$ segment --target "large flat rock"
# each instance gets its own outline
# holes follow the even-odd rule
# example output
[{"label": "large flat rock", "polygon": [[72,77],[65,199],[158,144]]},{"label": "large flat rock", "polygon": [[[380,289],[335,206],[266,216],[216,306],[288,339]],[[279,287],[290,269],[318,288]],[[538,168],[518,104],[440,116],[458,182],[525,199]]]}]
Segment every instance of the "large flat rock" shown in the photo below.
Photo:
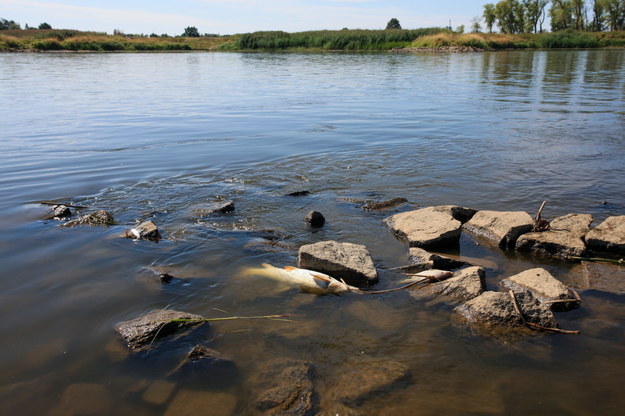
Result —
[{"label": "large flat rock", "polygon": [[561,257],[578,256],[584,256],[586,253],[586,245],[582,239],[588,232],[593,219],[591,215],[587,214],[569,214],[550,221],[551,229],[543,232],[532,232],[520,236],[516,243],[516,249],[519,251],[531,252],[537,255]]},{"label": "large flat rock", "polygon": [[[523,326],[523,321],[516,311],[513,301],[509,293],[486,291],[479,296],[457,307],[455,311],[467,321],[471,325],[490,327],[516,327]],[[532,323],[546,327],[556,327],[557,323],[553,314],[549,308],[541,303],[529,292],[520,292],[515,294],[518,305],[526,321]]]},{"label": "large flat rock", "polygon": [[[531,292],[533,296],[541,302],[547,302],[565,299],[571,299],[572,296],[566,286],[558,280],[546,270],[541,268],[533,268],[525,271],[502,280],[501,284],[506,288],[518,291],[523,290],[527,290]],[[578,302],[573,301],[564,303],[552,303],[550,307],[554,310],[566,310],[574,308],[578,306]]]},{"label": "large flat rock", "polygon": [[388,227],[394,232],[396,236],[405,241],[412,247],[429,248],[437,248],[457,245],[460,237],[462,224],[452,216],[450,212],[440,207],[429,207],[422,209],[400,213],[387,218],[384,220]]},{"label": "large flat rock", "polygon": [[531,231],[533,224],[533,220],[527,212],[518,211],[514,212],[496,211],[478,211],[472,218],[472,219],[463,225],[463,229],[469,233],[485,240],[504,249],[514,247],[517,240],[521,235]]},{"label": "large flat rock", "polygon": [[585,238],[587,244],[589,248],[595,250],[611,252],[619,254],[625,254],[625,216],[613,216],[608,218],[598,226],[590,231]]},{"label": "large flat rock", "polygon": [[325,273],[337,279],[343,279],[348,284],[357,286],[362,285],[369,285],[375,283],[378,279],[377,272],[366,246],[348,243],[341,243],[334,241],[325,241],[302,246],[299,248],[298,260],[299,267],[320,272]]},{"label": "large flat rock", "polygon": [[186,329],[192,328],[207,323],[202,321],[203,316],[171,310],[155,310],[146,314],[128,321],[121,322],[115,326],[115,330],[119,333],[129,348],[136,350],[140,350],[148,347],[155,341]]},{"label": "large flat rock", "polygon": [[483,268],[475,266],[460,270],[451,278],[439,283],[433,285],[432,289],[433,293],[445,295],[460,300],[469,300],[481,295],[486,289],[485,280],[485,272]]}]

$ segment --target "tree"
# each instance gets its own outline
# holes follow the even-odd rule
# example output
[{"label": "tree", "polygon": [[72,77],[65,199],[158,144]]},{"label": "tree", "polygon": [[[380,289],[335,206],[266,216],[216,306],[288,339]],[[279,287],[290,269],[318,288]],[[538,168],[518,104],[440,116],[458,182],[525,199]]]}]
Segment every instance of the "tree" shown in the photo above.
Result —
[{"label": "tree", "polygon": [[503,0],[495,5],[495,13],[498,25],[503,33],[522,33],[525,28],[525,11],[522,4],[517,0]]},{"label": "tree", "polygon": [[573,19],[574,28],[580,31],[585,30],[587,17],[586,16],[586,8],[584,0],[571,0]]},{"label": "tree", "polygon": [[185,28],[183,33],[182,36],[187,37],[200,37],[200,35],[198,29],[195,27],[190,26],[190,27]]},{"label": "tree", "polygon": [[592,22],[590,24],[590,30],[596,32],[603,31],[605,27],[604,23],[605,17],[604,0],[593,0],[591,6],[593,14]]},{"label": "tree", "polygon": [[402,28],[398,19],[394,18],[391,18],[387,24],[386,29],[402,29]]},{"label": "tree", "polygon": [[608,26],[611,31],[624,30],[625,28],[625,0],[605,0],[604,5],[606,18],[606,22]]},{"label": "tree", "polygon": [[12,20],[8,20],[1,18],[0,19],[0,30],[17,30],[21,29],[21,28],[20,24]]},{"label": "tree", "polygon": [[497,19],[496,12],[496,8],[494,4],[490,3],[484,5],[484,9],[483,16],[486,26],[490,34],[491,33],[493,32],[492,28]]},{"label": "tree", "polygon": [[549,13],[551,20],[551,25],[552,31],[556,31],[565,30],[573,26],[573,6],[571,0],[553,0]]},{"label": "tree", "polygon": [[477,33],[481,32],[482,26],[481,28],[480,20],[481,20],[479,16],[477,16],[472,19],[471,28],[471,32],[473,33]]},{"label": "tree", "polygon": [[44,30],[45,29],[52,29],[51,25],[50,24],[43,22],[45,23],[41,23],[38,27],[38,29]]},{"label": "tree", "polygon": [[549,1],[550,0],[523,0],[523,5],[525,9],[526,19],[526,31],[537,33],[542,32],[542,23],[544,22],[545,14],[544,10]]}]

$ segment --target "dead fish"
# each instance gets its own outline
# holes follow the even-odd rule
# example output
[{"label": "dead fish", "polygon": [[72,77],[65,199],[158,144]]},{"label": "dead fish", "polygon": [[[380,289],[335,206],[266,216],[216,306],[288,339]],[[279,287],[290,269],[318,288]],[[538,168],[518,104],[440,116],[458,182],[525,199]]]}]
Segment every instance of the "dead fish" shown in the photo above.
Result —
[{"label": "dead fish", "polygon": [[450,271],[435,269],[430,269],[418,273],[412,274],[408,274],[408,276],[412,276],[408,279],[406,279],[399,283],[408,283],[412,282],[421,281],[425,282],[427,281],[432,282],[436,282],[444,280],[453,276],[454,273]]},{"label": "dead fish", "polygon": [[322,295],[329,294],[340,294],[350,292],[361,293],[358,288],[351,286],[328,275],[315,271],[288,266],[281,268],[276,267],[269,264],[262,264],[263,268],[249,268],[244,271],[244,275],[254,275],[267,277],[276,281],[300,288],[303,292]]}]

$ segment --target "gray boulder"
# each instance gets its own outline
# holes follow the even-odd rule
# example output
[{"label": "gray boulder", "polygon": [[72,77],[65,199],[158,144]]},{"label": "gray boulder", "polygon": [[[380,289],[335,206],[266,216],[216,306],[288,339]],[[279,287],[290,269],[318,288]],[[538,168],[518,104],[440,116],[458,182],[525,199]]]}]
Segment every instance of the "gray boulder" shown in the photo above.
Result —
[{"label": "gray boulder", "polygon": [[328,274],[337,279],[343,279],[347,284],[356,286],[361,285],[369,285],[375,283],[378,279],[377,272],[366,246],[348,243],[339,243],[335,241],[325,241],[317,243],[301,246],[298,255],[298,263],[299,267],[317,271]]},{"label": "gray boulder", "polygon": [[584,256],[586,253],[586,246],[582,238],[588,233],[593,219],[591,215],[585,214],[570,214],[551,220],[550,230],[542,232],[531,232],[520,236],[516,243],[516,250],[530,252],[539,255],[560,257],[579,256]]},{"label": "gray boulder", "polygon": [[146,314],[128,321],[121,322],[116,325],[115,329],[121,336],[127,346],[133,350],[137,351],[148,347],[158,340],[176,333],[205,324],[207,324],[202,316],[188,313],[171,310],[155,310]]},{"label": "gray boulder", "polygon": [[367,203],[363,206],[363,210],[368,211],[381,210],[393,208],[397,206],[408,202],[407,198],[393,198],[388,200],[376,202],[371,202]]},{"label": "gray boulder", "polygon": [[[482,326],[488,328],[502,327],[506,328],[519,327],[524,325],[523,320],[516,311],[513,301],[509,293],[486,291],[479,296],[457,307],[455,311],[471,325]],[[529,291],[515,293],[517,303],[525,321],[546,327],[556,327],[557,323],[553,314],[549,308],[538,301]]]},{"label": "gray boulder", "polygon": [[409,250],[408,261],[412,264],[416,265],[421,264],[426,265],[430,268],[446,270],[451,270],[468,265],[465,262],[441,255],[431,253],[423,249],[416,247],[411,247]]},{"label": "gray boulder", "polygon": [[480,295],[486,290],[485,277],[485,272],[483,268],[475,266],[466,268],[457,272],[454,277],[442,282],[432,285],[432,289],[433,293],[445,295],[460,300],[470,300]]},{"label": "gray boulder", "polygon": [[590,231],[585,238],[588,247],[595,250],[610,252],[618,254],[625,254],[625,216],[613,216],[608,218],[598,226]]},{"label": "gray boulder", "polygon": [[422,209],[400,213],[387,218],[384,220],[386,224],[395,234],[399,238],[408,242],[411,247],[430,248],[452,246],[458,245],[462,223],[454,218],[450,213],[438,210],[438,207],[430,207]]},{"label": "gray boulder", "polygon": [[80,218],[66,222],[63,226],[68,227],[87,225],[90,226],[106,225],[107,226],[116,224],[115,220],[111,214],[104,210],[99,210],[80,217]]},{"label": "gray boulder", "polygon": [[161,240],[161,235],[156,225],[152,221],[148,220],[140,224],[136,227],[126,231],[124,237],[128,238],[149,240],[156,241]]},{"label": "gray boulder", "polygon": [[[541,302],[548,302],[566,299],[571,299],[572,296],[566,286],[550,274],[547,270],[540,268],[534,268],[509,277],[501,281],[503,287],[517,291],[529,290],[533,296]],[[551,303],[551,309],[556,310],[568,310],[579,306],[579,302],[574,301],[563,303]]]},{"label": "gray boulder", "polygon": [[463,230],[477,237],[482,238],[491,243],[498,246],[503,249],[509,248],[514,246],[518,238],[523,234],[531,231],[533,224],[533,219],[525,212],[479,211],[472,218],[472,219],[463,225]]},{"label": "gray boulder", "polygon": [[260,369],[255,376],[257,388],[261,392],[256,394],[251,413],[270,416],[301,416],[314,414],[314,404],[313,397],[314,393],[313,378],[313,368],[311,364],[300,361],[287,360],[269,364]]}]

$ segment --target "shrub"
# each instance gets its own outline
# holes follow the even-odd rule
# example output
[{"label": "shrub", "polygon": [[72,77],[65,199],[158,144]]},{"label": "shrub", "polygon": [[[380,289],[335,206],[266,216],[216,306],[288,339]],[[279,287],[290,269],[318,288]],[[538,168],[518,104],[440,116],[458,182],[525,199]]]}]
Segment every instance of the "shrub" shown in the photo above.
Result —
[{"label": "shrub", "polygon": [[39,41],[37,41],[32,44],[32,48],[34,49],[41,50],[61,50],[63,49],[63,45],[59,42],[59,40],[52,38],[48,38],[50,39],[46,39]]},{"label": "shrub", "polygon": [[594,48],[599,46],[599,40],[588,33],[569,31],[565,32],[560,32],[545,34],[539,37],[537,41],[537,45],[542,48]]}]

